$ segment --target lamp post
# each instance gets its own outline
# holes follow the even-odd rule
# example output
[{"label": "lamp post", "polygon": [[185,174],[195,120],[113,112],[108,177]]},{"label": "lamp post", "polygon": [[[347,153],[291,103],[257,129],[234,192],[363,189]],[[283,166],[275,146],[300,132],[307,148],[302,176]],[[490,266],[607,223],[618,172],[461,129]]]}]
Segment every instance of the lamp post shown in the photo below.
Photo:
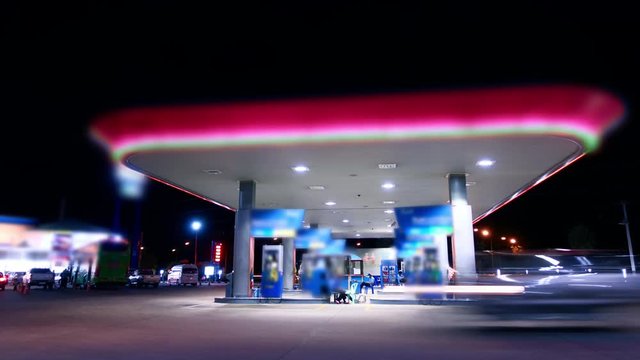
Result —
[{"label": "lamp post", "polygon": [[194,252],[194,263],[197,267],[197,250],[198,232],[202,225],[200,221],[194,221],[191,223],[191,227],[195,232]]},{"label": "lamp post", "polygon": [[144,250],[143,241],[143,234],[141,231],[138,247],[139,245],[138,258],[138,262],[137,266],[139,270],[140,269],[142,256],[142,251]]},{"label": "lamp post", "polygon": [[491,262],[491,266],[493,270],[495,268],[494,261],[493,242],[493,238],[488,230],[487,231],[486,229],[481,231],[482,236],[487,237],[489,237],[490,243]]}]

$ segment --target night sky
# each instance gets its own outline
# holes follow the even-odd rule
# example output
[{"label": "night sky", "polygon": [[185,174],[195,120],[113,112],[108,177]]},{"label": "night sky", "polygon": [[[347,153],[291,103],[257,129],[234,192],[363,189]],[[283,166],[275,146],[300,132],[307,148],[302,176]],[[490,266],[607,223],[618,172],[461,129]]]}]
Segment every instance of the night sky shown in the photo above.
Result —
[{"label": "night sky", "polygon": [[[106,153],[87,136],[88,124],[103,112],[124,107],[248,99],[446,89],[556,83],[592,85],[614,92],[628,103],[627,121],[608,136],[601,148],[477,224],[520,239],[526,248],[568,247],[568,232],[581,223],[595,235],[597,248],[627,248],[620,201],[627,201],[632,238],[639,249],[637,196],[633,176],[639,166],[632,149],[635,144],[638,71],[637,21],[632,10],[607,4],[595,7],[581,2],[579,8],[544,5],[492,9],[455,3],[457,7],[348,5],[328,2],[311,2],[304,5],[199,6],[159,1],[141,2],[119,6],[109,2],[70,4],[1,4],[0,104],[2,165],[0,195],[0,214],[29,217],[43,223],[69,217],[109,228],[118,226],[127,234],[142,232],[144,241],[160,261],[170,261],[168,250],[194,237],[188,222],[197,216],[207,220],[200,236],[202,243],[215,239],[231,244],[233,233],[233,213],[158,183],[149,183],[144,201],[122,201],[120,223],[116,222],[116,191]],[[139,215],[141,228],[134,226]]]}]

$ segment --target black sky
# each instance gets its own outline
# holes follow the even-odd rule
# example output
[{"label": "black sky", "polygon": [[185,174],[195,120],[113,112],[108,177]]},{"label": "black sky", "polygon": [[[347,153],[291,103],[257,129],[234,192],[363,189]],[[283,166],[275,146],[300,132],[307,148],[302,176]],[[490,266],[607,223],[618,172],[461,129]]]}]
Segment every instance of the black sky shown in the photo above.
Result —
[{"label": "black sky", "polygon": [[[144,1],[132,3],[90,2],[60,4],[8,2],[0,5],[1,36],[0,101],[2,165],[0,195],[0,214],[32,217],[43,223],[58,219],[64,198],[64,215],[107,227],[114,225],[115,191],[106,154],[86,136],[89,122],[99,114],[112,109],[140,105],[413,90],[430,90],[555,83],[593,85],[620,95],[628,104],[626,122],[606,139],[603,147],[484,220],[482,224],[519,236],[529,247],[566,246],[567,231],[577,223],[586,223],[597,232],[601,248],[627,246],[619,201],[627,199],[633,235],[637,236],[637,197],[634,184],[638,163],[633,150],[635,140],[639,52],[635,35],[640,32],[632,10],[609,2],[595,6],[582,2],[575,6],[539,3],[507,8],[489,8],[457,2],[452,7],[375,5],[371,3],[312,2],[274,5],[256,4],[198,6],[181,2]],[[219,219],[219,224],[202,231],[205,238],[231,238],[233,215],[154,182],[140,205],[145,242],[161,247],[192,235],[186,224],[195,213]],[[122,226],[131,232],[138,204],[128,201],[122,206]]]}]

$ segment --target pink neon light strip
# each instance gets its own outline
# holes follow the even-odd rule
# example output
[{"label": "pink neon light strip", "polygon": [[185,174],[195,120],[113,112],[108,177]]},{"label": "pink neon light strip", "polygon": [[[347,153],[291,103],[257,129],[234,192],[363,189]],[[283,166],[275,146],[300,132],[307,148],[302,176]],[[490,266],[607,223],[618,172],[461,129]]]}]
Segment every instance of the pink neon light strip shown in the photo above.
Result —
[{"label": "pink neon light strip", "polygon": [[130,109],[107,114],[96,121],[91,129],[94,136],[107,145],[117,161],[123,159],[128,153],[173,148],[197,148],[320,142],[386,141],[420,138],[472,137],[523,134],[563,135],[578,139],[588,151],[596,148],[600,137],[624,115],[624,106],[618,99],[607,93],[596,89],[572,86],[546,86],[538,87],[431,93],[418,93],[275,101]]}]

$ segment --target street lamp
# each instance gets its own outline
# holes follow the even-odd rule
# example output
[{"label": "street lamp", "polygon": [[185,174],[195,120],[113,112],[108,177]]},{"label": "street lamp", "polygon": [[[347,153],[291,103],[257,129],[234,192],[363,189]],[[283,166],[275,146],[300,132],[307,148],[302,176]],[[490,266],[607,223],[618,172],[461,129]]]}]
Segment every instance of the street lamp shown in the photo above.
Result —
[{"label": "street lamp", "polygon": [[202,226],[202,223],[199,221],[194,221],[191,223],[191,227],[195,232],[194,252],[194,264],[197,265],[197,246],[198,232]]}]

